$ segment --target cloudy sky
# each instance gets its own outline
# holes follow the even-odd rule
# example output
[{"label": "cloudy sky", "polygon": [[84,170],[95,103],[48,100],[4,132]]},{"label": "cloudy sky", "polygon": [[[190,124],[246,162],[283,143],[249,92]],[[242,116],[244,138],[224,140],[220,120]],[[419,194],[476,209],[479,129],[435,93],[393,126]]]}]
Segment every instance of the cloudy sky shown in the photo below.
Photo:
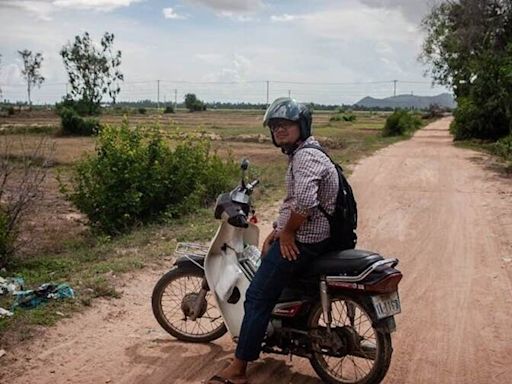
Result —
[{"label": "cloudy sky", "polygon": [[289,94],[300,100],[327,103],[352,103],[365,96],[384,97],[393,95],[393,80],[398,80],[397,94],[408,93],[431,95],[446,91],[440,87],[432,88],[428,77],[424,77],[425,68],[417,60],[423,37],[419,22],[428,11],[431,0],[220,0],[0,0],[0,52],[2,59],[0,70],[0,85],[5,99],[22,100],[26,98],[20,73],[21,63],[17,50],[27,49],[44,53],[43,71],[46,81],[40,89],[34,91],[33,98],[36,102],[52,102],[61,98],[66,92],[66,75],[58,50],[76,35],[88,31],[97,42],[106,30],[115,34],[115,47],[122,51],[122,72],[126,75],[121,100],[157,99],[158,80],[160,80],[160,101],[174,100],[176,92],[179,102],[185,93],[193,92],[203,100],[266,102],[268,80],[270,99]]}]

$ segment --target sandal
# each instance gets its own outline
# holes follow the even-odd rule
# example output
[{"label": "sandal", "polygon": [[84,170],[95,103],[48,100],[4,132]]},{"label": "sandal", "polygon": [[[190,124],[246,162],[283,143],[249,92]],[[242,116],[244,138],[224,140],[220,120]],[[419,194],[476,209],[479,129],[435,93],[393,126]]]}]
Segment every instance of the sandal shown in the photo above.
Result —
[{"label": "sandal", "polygon": [[213,383],[226,384],[247,384],[247,381],[234,382],[230,380],[225,378],[218,375],[214,375],[205,382],[205,383],[209,384],[213,382]]}]

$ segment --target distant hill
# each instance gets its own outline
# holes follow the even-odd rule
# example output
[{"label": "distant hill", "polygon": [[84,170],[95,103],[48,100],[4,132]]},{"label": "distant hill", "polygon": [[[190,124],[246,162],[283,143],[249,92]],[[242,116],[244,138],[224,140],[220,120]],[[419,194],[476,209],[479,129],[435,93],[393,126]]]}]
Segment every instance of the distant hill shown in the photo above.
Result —
[{"label": "distant hill", "polygon": [[436,96],[417,96],[405,94],[382,99],[378,99],[367,96],[353,105],[368,108],[404,108],[427,109],[431,104],[436,104],[442,107],[451,108],[455,108],[456,104],[451,94],[447,93],[443,93]]}]

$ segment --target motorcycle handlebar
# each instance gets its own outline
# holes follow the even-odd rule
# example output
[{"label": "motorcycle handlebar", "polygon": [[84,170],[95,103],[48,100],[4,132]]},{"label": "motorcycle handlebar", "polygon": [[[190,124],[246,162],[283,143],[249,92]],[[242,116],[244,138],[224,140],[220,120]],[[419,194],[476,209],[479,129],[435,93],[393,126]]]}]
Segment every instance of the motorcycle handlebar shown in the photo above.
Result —
[{"label": "motorcycle handlebar", "polygon": [[259,184],[259,180],[257,179],[247,185],[247,187],[250,191],[251,190]]}]

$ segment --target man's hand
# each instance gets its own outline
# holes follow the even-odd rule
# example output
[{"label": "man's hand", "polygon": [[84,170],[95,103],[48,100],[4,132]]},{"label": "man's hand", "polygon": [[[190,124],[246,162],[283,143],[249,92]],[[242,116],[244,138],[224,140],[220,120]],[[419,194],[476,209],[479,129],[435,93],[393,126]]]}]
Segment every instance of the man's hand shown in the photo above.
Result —
[{"label": "man's hand", "polygon": [[297,259],[299,255],[299,250],[295,242],[295,232],[290,231],[285,228],[278,235],[280,242],[280,250],[283,258],[285,258],[290,261],[293,261]]},{"label": "man's hand", "polygon": [[266,238],[263,244],[261,254],[261,258],[265,257],[267,254],[273,242],[275,241],[276,237],[277,231],[274,229]]}]

